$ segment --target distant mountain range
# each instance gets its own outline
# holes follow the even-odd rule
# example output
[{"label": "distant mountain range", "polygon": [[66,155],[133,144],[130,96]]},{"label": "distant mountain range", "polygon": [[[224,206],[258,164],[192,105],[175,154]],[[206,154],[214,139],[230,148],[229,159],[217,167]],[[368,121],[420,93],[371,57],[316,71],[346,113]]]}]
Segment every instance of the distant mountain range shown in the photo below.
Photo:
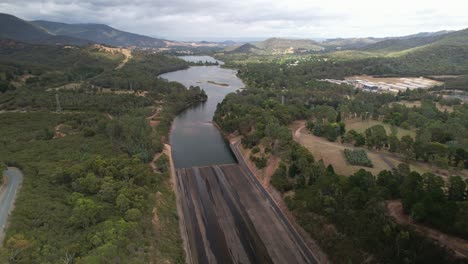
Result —
[{"label": "distant mountain range", "polygon": [[122,31],[103,24],[70,24],[40,20],[34,21],[26,21],[11,15],[0,13],[0,39],[10,39],[28,43],[41,44],[84,45],[95,43],[116,46],[132,46],[142,48],[160,48],[164,49],[178,47],[182,49],[199,48],[199,47],[220,48],[226,47],[224,52],[231,53],[279,54],[321,53],[348,50],[356,52],[378,54],[404,53],[416,51],[421,52],[433,49],[441,51],[442,47],[462,45],[468,46],[468,30],[451,31],[426,32],[400,37],[376,38],[340,38],[317,41],[305,39],[272,38],[257,42],[247,43],[240,45],[233,41],[215,42],[180,42],[161,39]]},{"label": "distant mountain range", "polygon": [[53,35],[49,33],[45,30],[34,25],[28,22],[11,15],[5,14],[0,14],[0,38],[16,40],[28,43],[43,44],[60,44],[81,45],[85,45],[90,43],[91,41],[70,36],[58,35]]},{"label": "distant mountain range", "polygon": [[229,47],[224,50],[228,53],[236,53],[271,54],[290,54],[331,52],[345,50],[354,50],[357,52],[365,52],[385,54],[408,51],[429,46],[425,48],[432,48],[442,45],[457,45],[461,44],[468,47],[468,29],[465,30],[455,31],[426,32],[400,37],[376,38],[342,38],[330,39],[320,42],[304,39],[294,39],[272,38],[259,42],[254,42],[245,44],[235,47]]},{"label": "distant mountain range", "polygon": [[381,40],[375,43],[362,47],[361,49],[366,51],[379,52],[391,52],[400,51],[417,47],[429,44],[448,37],[455,32],[451,31],[440,31],[430,33],[426,32],[417,34],[400,37],[392,38],[386,38]]},{"label": "distant mountain range", "polygon": [[67,36],[82,39],[89,40],[95,43],[99,43],[116,46],[128,46],[147,47],[158,48],[166,46],[165,40],[131,33],[119,30],[103,24],[69,24],[54,22],[39,20],[35,21],[31,21],[30,23],[52,35],[56,36],[57,35]]},{"label": "distant mountain range", "polygon": [[182,42],[166,40],[122,31],[103,24],[70,24],[40,20],[32,21],[26,21],[12,15],[0,13],[0,38],[20,41],[35,44],[51,44],[74,45],[85,45],[94,43],[115,46],[132,46],[142,48],[188,47],[213,46],[224,46],[231,45],[232,41],[227,41],[223,43],[197,42]]}]

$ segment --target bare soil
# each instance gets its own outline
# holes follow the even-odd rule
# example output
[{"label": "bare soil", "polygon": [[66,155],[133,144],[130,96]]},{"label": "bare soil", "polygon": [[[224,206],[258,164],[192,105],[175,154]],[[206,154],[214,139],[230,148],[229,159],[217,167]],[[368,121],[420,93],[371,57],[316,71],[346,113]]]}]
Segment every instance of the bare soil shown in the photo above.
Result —
[{"label": "bare soil", "polygon": [[148,120],[149,124],[152,128],[155,128],[160,122],[160,120],[158,120],[158,115],[162,109],[159,107],[153,112],[154,113],[146,118]]},{"label": "bare soil", "polygon": [[18,78],[17,79],[10,82],[11,84],[17,88],[18,88],[22,87],[29,78],[34,77],[34,75],[30,74],[24,74]]},{"label": "bare soil", "polygon": [[96,44],[93,46],[101,51],[107,52],[113,54],[117,54],[119,53],[123,55],[124,56],[124,60],[115,68],[117,70],[123,67],[132,57],[132,53],[130,49],[122,48],[114,48],[101,45],[97,44]]},{"label": "bare soil", "polygon": [[353,76],[345,78],[345,79],[350,80],[363,80],[376,83],[381,82],[390,84],[394,84],[403,83],[404,80],[401,79],[405,78],[403,79],[414,80],[422,80],[426,81],[432,85],[432,86],[444,84],[441,82],[425,78],[413,77],[389,77],[381,78],[365,75],[361,75],[359,76]]},{"label": "bare soil", "polygon": [[65,125],[62,124],[57,125],[54,129],[54,133],[55,133],[53,137],[53,139],[65,137],[66,135],[66,134],[60,131],[63,126]]}]

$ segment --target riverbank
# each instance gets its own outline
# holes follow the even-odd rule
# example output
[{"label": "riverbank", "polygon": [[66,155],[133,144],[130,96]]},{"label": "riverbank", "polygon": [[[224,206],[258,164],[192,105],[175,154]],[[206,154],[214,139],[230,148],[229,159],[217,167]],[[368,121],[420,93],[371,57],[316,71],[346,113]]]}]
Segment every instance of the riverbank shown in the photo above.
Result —
[{"label": "riverbank", "polygon": [[[161,75],[162,78],[183,84],[186,88],[197,86],[204,90],[208,98],[204,103],[195,105],[179,113],[175,118],[171,126],[169,142],[172,148],[174,164],[176,168],[187,168],[195,166],[207,166],[213,164],[232,164],[236,162],[227,144],[217,128],[211,123],[218,104],[221,103],[226,95],[244,86],[241,80],[237,78],[235,71],[214,66],[193,66],[188,69],[169,73]],[[206,82],[207,79],[218,84],[228,84],[229,86],[222,87]]]}]

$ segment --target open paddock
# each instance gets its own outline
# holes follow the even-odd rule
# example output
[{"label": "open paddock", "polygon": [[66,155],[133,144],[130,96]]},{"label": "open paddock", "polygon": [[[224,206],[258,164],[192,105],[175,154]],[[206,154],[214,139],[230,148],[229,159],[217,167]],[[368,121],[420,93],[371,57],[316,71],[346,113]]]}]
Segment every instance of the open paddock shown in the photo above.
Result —
[{"label": "open paddock", "polygon": [[[364,120],[356,118],[352,118],[354,119],[349,119],[345,120],[346,130],[346,131],[353,130],[360,133],[364,133],[366,129],[376,125],[381,125],[385,128],[387,135],[390,135],[392,131],[392,126],[389,124],[383,123],[382,121],[374,120]],[[416,134],[417,133],[413,130],[404,129],[399,127],[395,127],[397,133],[397,137],[401,139],[402,136],[408,135],[412,137],[413,138],[415,138]]]}]

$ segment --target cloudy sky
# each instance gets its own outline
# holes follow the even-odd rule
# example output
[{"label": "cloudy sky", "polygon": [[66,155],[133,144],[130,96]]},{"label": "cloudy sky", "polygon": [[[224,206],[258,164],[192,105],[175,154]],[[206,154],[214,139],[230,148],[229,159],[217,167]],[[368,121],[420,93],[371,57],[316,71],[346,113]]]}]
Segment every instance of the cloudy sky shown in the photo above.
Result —
[{"label": "cloudy sky", "polygon": [[398,36],[422,32],[468,28],[468,0],[334,0],[165,0],[47,0],[0,0],[0,12],[9,13],[28,20],[40,19],[71,23],[103,23],[123,30],[152,36],[178,40],[195,40],[248,39],[272,37],[315,38],[385,36]]}]

